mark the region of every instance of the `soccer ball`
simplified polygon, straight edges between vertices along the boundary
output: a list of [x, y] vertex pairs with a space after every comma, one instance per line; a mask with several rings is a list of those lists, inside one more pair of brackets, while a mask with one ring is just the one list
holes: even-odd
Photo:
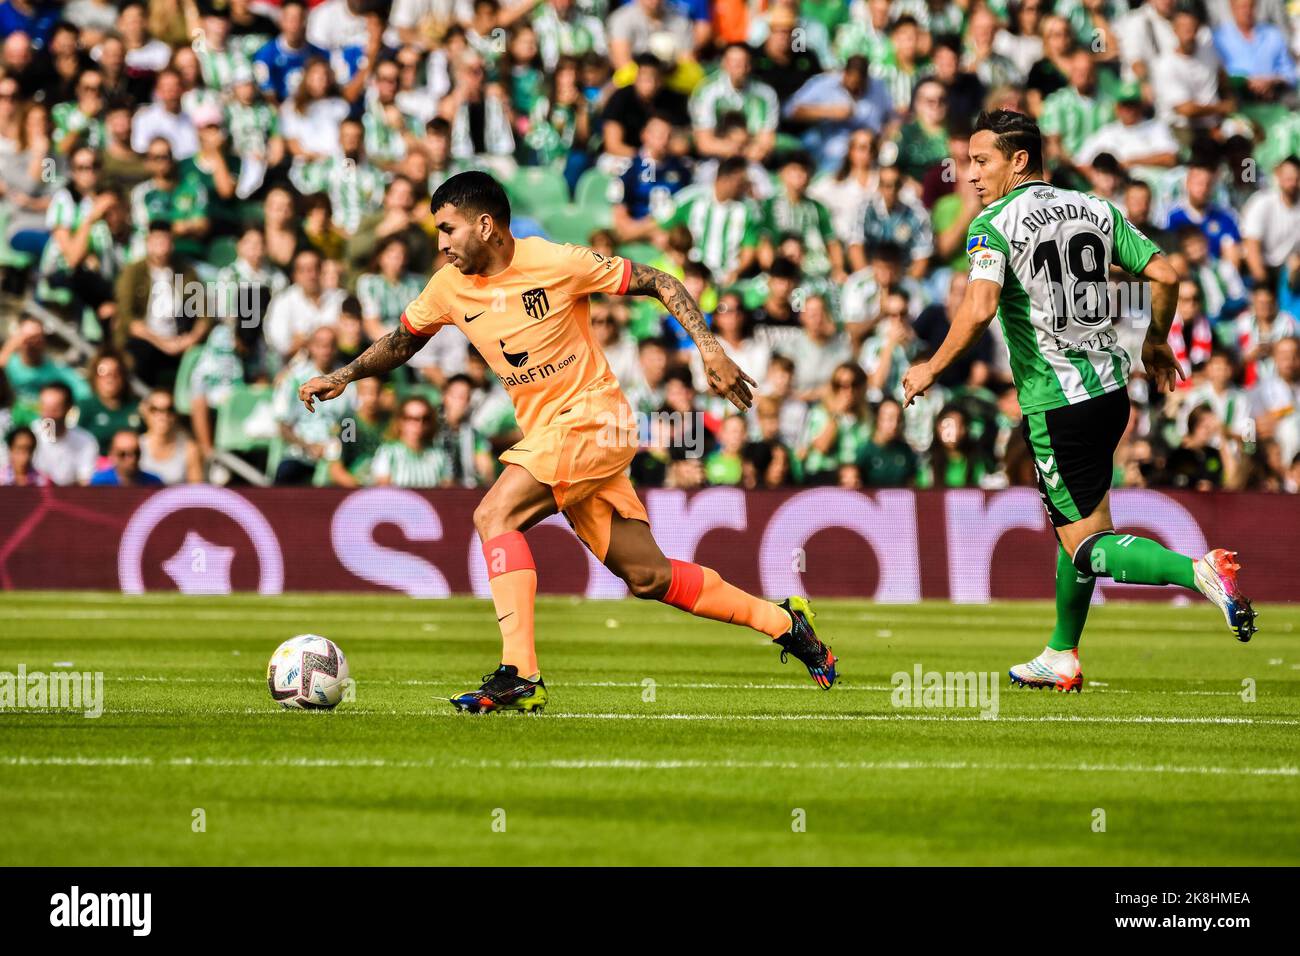
[[267, 672], [267, 680], [271, 696], [287, 709], [332, 709], [341, 701], [349, 674], [347, 660], [341, 649], [329, 639], [316, 635], [307, 634], [293, 637], [280, 645], [271, 657]]

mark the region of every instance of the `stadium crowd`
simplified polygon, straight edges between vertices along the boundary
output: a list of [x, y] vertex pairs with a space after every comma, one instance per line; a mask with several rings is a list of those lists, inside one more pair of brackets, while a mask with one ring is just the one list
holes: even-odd
[[[1115, 462], [1114, 485], [1300, 492], [1300, 119], [1296, 93], [1300, 6], [1295, 0], [1011, 0], [263, 0], [73, 0], [67, 3], [0, 2], [0, 484], [137, 484], [258, 480], [284, 484], [484, 486], [518, 433], [507, 394], [460, 334], [444, 332], [386, 382], [363, 380], [310, 416], [295, 398], [300, 383], [355, 356], [391, 328], [440, 262], [428, 199], [439, 183], [461, 169], [489, 169], [508, 187], [516, 236], [538, 234], [636, 258], [680, 276], [739, 365], [761, 384], [753, 410], [741, 416], [708, 391], [694, 346], [654, 300], [593, 299], [592, 331], [643, 421], [643, 447], [631, 467], [639, 485], [1002, 487], [1033, 484], [1034, 460], [1019, 435], [1019, 409], [998, 327], [914, 406], [900, 407], [902, 372], [941, 342], [966, 282], [966, 229], [981, 207], [967, 180], [969, 127], [981, 108], [1011, 108], [1034, 115], [1043, 130], [1049, 179], [1111, 200], [1170, 256], [1182, 280], [1171, 341], [1188, 377], [1173, 396], [1154, 394], [1135, 371], [1131, 423]], [[1147, 302], [1117, 273], [1113, 306], [1136, 370]]]

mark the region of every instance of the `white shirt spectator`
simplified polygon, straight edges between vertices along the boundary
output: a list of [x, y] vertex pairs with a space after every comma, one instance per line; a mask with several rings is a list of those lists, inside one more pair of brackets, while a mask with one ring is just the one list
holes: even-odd
[[1127, 127], [1118, 120], [1103, 126], [1085, 140], [1075, 160], [1079, 165], [1089, 165], [1102, 153], [1110, 153], [1123, 165], [1136, 158], [1166, 152], [1177, 153], [1179, 147], [1166, 124], [1155, 119], [1139, 122]]
[[1191, 125], [1206, 127], [1217, 125], [1219, 118], [1214, 116], [1201, 117], [1193, 121], [1176, 113], [1174, 108], [1189, 103], [1204, 107], [1219, 101], [1218, 60], [1211, 49], [1210, 63], [1205, 58], [1188, 56], [1174, 50], [1159, 57], [1151, 67], [1151, 84], [1158, 118], [1173, 127], [1184, 127]]
[[318, 156], [334, 156], [342, 154], [339, 143], [339, 129], [343, 120], [348, 116], [350, 109], [347, 101], [337, 96], [309, 103], [304, 113], [296, 110], [291, 99], [282, 105], [280, 111], [280, 133], [287, 140], [295, 140], [309, 153]]
[[1274, 187], [1256, 194], [1247, 201], [1242, 211], [1240, 229], [1243, 239], [1256, 239], [1260, 241], [1263, 258], [1269, 267], [1279, 267], [1284, 264], [1288, 255], [1300, 247], [1300, 201], [1292, 205], [1287, 205], [1280, 191]]
[[61, 437], [53, 437], [52, 430], [38, 422], [34, 430], [37, 437], [37, 444], [33, 457], [33, 467], [48, 477], [53, 484], [60, 485], [88, 484], [95, 471], [98, 457], [98, 444], [95, 438], [87, 431], [78, 427], [67, 428]]
[[[1171, 22], [1160, 15], [1148, 2], [1117, 19], [1113, 26], [1120, 46], [1123, 80], [1130, 81], [1134, 79], [1133, 64], [1140, 62], [1150, 65], [1162, 56], [1176, 50], [1178, 44]], [[1197, 33], [1196, 57], [1212, 67], [1217, 67], [1218, 59], [1213, 46], [1213, 33], [1210, 25], [1202, 24]]]
[[287, 356], [296, 337], [308, 335], [317, 328], [335, 324], [338, 320], [346, 293], [339, 289], [323, 289], [315, 303], [309, 299], [300, 286], [294, 284], [274, 296], [269, 303], [265, 320], [264, 335], [267, 344], [281, 356]]
[[191, 157], [198, 151], [197, 131], [189, 115], [185, 113], [173, 114], [160, 103], [154, 103], [137, 112], [132, 123], [131, 148], [137, 153], [147, 153], [149, 144], [156, 138], [163, 138], [170, 144], [174, 159], [178, 162]]
[[1274, 374], [1262, 378], [1249, 392], [1254, 418], [1271, 417], [1276, 419], [1275, 439], [1281, 449], [1283, 462], [1288, 466], [1300, 452], [1300, 382], [1290, 384]]

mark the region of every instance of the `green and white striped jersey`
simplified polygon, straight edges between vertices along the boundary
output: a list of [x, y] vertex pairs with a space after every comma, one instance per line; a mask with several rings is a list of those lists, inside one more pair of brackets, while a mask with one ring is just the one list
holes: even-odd
[[444, 449], [435, 444], [416, 452], [399, 441], [387, 441], [377, 450], [371, 464], [371, 478], [387, 478], [392, 485], [399, 487], [436, 487], [448, 483], [455, 475]]
[[968, 231], [969, 279], [995, 281], [1001, 288], [998, 310], [1022, 410], [1028, 414], [1082, 402], [1125, 387], [1131, 361], [1118, 339], [1107, 280], [1112, 262], [1136, 276], [1159, 250], [1110, 203], [1087, 194], [1056, 187], [1042, 181], [1030, 181], [989, 205], [972, 223]]
[[669, 229], [677, 225], [686, 225], [694, 240], [694, 250], [714, 274], [716, 280], [733, 271], [737, 266], [741, 249], [758, 246], [762, 215], [760, 208], [751, 200], [734, 200], [718, 202], [712, 184], [698, 184], [681, 189], [667, 206], [668, 214], [659, 222], [663, 228]]
[[780, 118], [780, 103], [773, 88], [758, 80], [750, 79], [741, 90], [736, 90], [726, 73], [720, 73], [699, 86], [690, 96], [689, 109], [693, 128], [713, 130], [723, 115], [730, 112], [741, 112], [745, 117], [749, 134], [774, 131]]
[[393, 282], [380, 273], [366, 273], [357, 278], [356, 293], [361, 305], [364, 318], [377, 318], [388, 332], [396, 328], [406, 307], [420, 295], [427, 280], [415, 273], [407, 272], [398, 282]]

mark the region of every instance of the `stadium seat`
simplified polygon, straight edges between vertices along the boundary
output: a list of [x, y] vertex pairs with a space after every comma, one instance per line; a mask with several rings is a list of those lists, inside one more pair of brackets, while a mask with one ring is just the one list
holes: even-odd
[[203, 349], [203, 345], [199, 344], [191, 347], [183, 353], [178, 369], [173, 396], [174, 407], [179, 414], [189, 415], [191, 410], [191, 395], [190, 382], [193, 370]]
[[641, 242], [629, 242], [618, 247], [618, 254], [623, 257], [644, 264], [651, 264], [662, 256], [661, 251], [651, 243]]
[[582, 173], [576, 185], [574, 200], [574, 205], [580, 208], [593, 208], [610, 207], [609, 190], [614, 178], [596, 168], [591, 168]]
[[269, 418], [272, 390], [265, 386], [237, 386], [225, 402], [218, 408], [214, 439], [215, 446], [220, 449], [237, 452], [258, 450], [268, 448], [272, 436], [261, 428], [250, 429], [249, 425], [257, 419]]
[[548, 167], [521, 167], [503, 183], [513, 208], [545, 221], [549, 211], [568, 205], [569, 191], [567, 183], [561, 173]]
[[592, 232], [609, 226], [608, 218], [603, 219], [593, 211], [571, 206], [565, 206], [551, 212], [543, 217], [543, 223], [552, 241], [588, 245]]

